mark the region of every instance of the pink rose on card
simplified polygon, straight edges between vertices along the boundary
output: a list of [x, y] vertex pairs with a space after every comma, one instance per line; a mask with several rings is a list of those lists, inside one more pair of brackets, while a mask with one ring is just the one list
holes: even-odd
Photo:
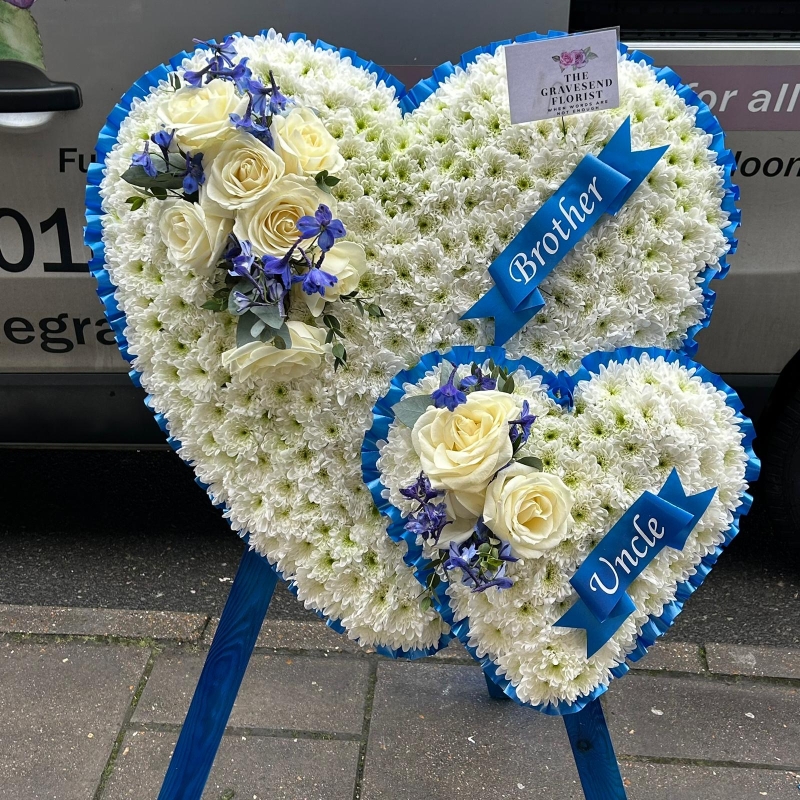
[[574, 68], [580, 67], [586, 64], [587, 60], [587, 54], [582, 50], [574, 50], [571, 54], [573, 58], [573, 62], [572, 63]]
[[552, 60], [558, 63], [562, 73], [568, 68], [571, 67], [573, 71], [586, 65], [588, 61], [599, 56], [591, 51], [591, 47], [569, 51], [563, 51], [558, 55], [552, 56]]

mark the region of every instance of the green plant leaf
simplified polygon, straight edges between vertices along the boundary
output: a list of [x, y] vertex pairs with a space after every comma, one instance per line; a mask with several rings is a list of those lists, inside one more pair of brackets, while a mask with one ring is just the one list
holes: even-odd
[[236, 340], [237, 348], [246, 344], [257, 340], [251, 333], [251, 330], [256, 323], [260, 322], [257, 317], [248, 310], [239, 317], [239, 321], [237, 327]]
[[454, 369], [454, 367], [452, 363], [446, 360], [441, 363], [440, 380], [440, 388], [445, 386], [451, 375]]
[[534, 456], [528, 456], [517, 459], [517, 463], [519, 463], [532, 468], [539, 471], [543, 471], [543, 462], [538, 458]]
[[260, 306], [255, 306], [251, 308], [252, 312], [263, 322], [272, 329], [280, 329], [284, 324], [284, 319], [277, 304], [272, 305]]
[[[279, 349], [291, 349], [292, 344], [290, 330], [284, 321], [281, 327], [274, 329], [267, 329], [267, 331], [272, 338], [272, 343]], [[283, 345], [283, 348], [276, 342], [280, 341]]]
[[181, 175], [171, 172], [158, 173], [154, 178], [147, 174], [142, 166], [137, 165], [129, 167], [122, 175], [121, 178], [132, 185], [152, 190], [157, 187], [163, 190], [174, 190], [181, 189], [183, 185], [183, 178]]
[[409, 428], [413, 428], [416, 422], [433, 404], [431, 397], [428, 395], [419, 395], [404, 398], [392, 407], [396, 419]]

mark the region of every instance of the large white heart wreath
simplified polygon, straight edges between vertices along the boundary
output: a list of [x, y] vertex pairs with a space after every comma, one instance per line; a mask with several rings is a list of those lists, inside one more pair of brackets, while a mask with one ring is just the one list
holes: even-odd
[[[352, 638], [392, 655], [430, 653], [457, 634], [472, 647], [490, 674], [518, 699], [558, 710], [593, 697], [654, 637], [705, 573], [746, 507], [745, 480], [755, 472], [748, 428], [731, 391], [686, 358], [711, 311], [710, 279], [724, 276], [738, 218], [730, 178], [732, 162], [709, 110], [667, 70], [655, 70], [641, 54], [620, 54], [620, 107], [615, 110], [511, 126], [502, 46], [481, 47], [398, 101], [398, 82], [354, 53], [269, 32], [202, 45], [144, 76], [116, 107], [98, 143], [100, 162], [89, 170], [87, 238], [109, 319], [157, 418], [234, 528], [280, 569], [304, 603]], [[485, 269], [587, 154], [597, 154], [629, 116], [634, 149], [670, 147], [616, 217], [605, 216], [540, 285], [546, 304], [503, 350], [483, 351], [492, 341], [492, 322], [460, 318], [493, 284]], [[636, 608], [598, 651], [587, 657], [585, 633], [554, 625], [576, 599], [569, 578], [643, 491], [659, 492], [673, 467], [688, 494], [717, 489], [682, 549], [664, 548], [627, 590]]]

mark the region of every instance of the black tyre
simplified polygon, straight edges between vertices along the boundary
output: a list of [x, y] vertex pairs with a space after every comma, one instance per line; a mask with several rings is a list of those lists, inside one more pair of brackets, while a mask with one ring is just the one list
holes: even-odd
[[764, 412], [769, 418], [764, 421], [769, 431], [761, 448], [763, 461], [761, 477], [758, 482], [760, 491], [768, 511], [774, 534], [786, 548], [796, 554], [800, 551], [800, 387], [797, 387], [778, 408], [769, 408]]

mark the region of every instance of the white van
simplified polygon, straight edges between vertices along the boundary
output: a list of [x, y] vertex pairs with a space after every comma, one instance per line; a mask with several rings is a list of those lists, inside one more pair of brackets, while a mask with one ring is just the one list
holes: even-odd
[[739, 247], [728, 278], [713, 285], [718, 295], [711, 326], [700, 334], [698, 360], [736, 387], [758, 425], [760, 453], [766, 462], [761, 485], [769, 494], [773, 521], [786, 529], [800, 525], [800, 316], [794, 308], [800, 288], [800, 230], [795, 203], [800, 197], [800, 46], [787, 32], [800, 29], [794, 3], [711, 2], [549, 1], [405, 0], [401, 4], [354, 0], [337, 4], [316, 0], [295, 4], [241, 0], [213, 3], [183, 0], [77, 0], [56, 3], [43, 0], [31, 9], [39, 25], [48, 78], [78, 84], [84, 98], [80, 110], [60, 111], [40, 130], [11, 130], [2, 112], [12, 93], [3, 89], [4, 61], [0, 62], [0, 441], [7, 444], [159, 445], [164, 439], [127, 376], [89, 276], [82, 239], [84, 182], [97, 133], [117, 99], [140, 74], [191, 45], [191, 37], [218, 38], [235, 29], [251, 33], [270, 26], [287, 33], [297, 29], [349, 47], [385, 66], [408, 85], [429, 74], [432, 67], [476, 46], [531, 30], [582, 30], [622, 23], [622, 40], [650, 53], [658, 64], [670, 65], [699, 92], [720, 119], [737, 160], [743, 219]]

